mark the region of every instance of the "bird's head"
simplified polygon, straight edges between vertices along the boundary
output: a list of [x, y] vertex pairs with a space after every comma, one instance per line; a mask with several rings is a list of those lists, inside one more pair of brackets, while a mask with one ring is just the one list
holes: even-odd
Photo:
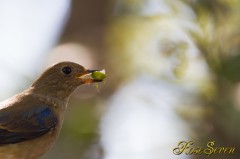
[[89, 70], [78, 64], [71, 62], [60, 62], [50, 67], [44, 71], [38, 79], [33, 83], [32, 87], [36, 92], [41, 93], [47, 94], [51, 96], [54, 96], [60, 98], [68, 98], [73, 91], [80, 85], [88, 83], [102, 82], [103, 79], [95, 79], [91, 77], [91, 74], [96, 71], [99, 71], [97, 70]]

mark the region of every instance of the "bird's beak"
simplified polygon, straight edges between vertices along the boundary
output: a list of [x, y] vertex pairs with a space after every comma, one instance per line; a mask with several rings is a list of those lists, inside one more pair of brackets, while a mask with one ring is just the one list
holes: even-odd
[[82, 83], [86, 84], [84, 83], [90, 83], [100, 82], [104, 81], [100, 79], [95, 79], [91, 76], [92, 74], [93, 73], [97, 71], [100, 71], [98, 70], [87, 70], [87, 69], [83, 71], [82, 72], [76, 75], [76, 78], [80, 79], [82, 82]]

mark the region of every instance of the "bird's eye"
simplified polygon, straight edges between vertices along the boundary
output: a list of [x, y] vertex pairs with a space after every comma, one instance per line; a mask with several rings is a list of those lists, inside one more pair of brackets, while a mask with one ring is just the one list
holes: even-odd
[[71, 74], [72, 70], [70, 67], [67, 66], [62, 68], [62, 72], [66, 75], [67, 75]]

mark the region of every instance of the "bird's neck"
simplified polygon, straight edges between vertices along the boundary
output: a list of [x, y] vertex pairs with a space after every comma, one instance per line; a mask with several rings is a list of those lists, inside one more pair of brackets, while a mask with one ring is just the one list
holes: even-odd
[[34, 94], [42, 98], [46, 98], [45, 99], [58, 102], [58, 103], [67, 104], [70, 96], [72, 94], [73, 90], [68, 90], [62, 91], [60, 88], [59, 90], [53, 89], [47, 89], [39, 87], [35, 88], [37, 87], [30, 87], [30, 89], [33, 93]]

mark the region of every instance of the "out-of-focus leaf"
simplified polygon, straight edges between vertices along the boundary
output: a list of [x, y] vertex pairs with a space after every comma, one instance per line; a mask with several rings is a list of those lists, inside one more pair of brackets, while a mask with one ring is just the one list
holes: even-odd
[[219, 71], [219, 75], [224, 77], [232, 82], [239, 82], [240, 80], [240, 55], [238, 55], [227, 59], [223, 61], [221, 67]]

